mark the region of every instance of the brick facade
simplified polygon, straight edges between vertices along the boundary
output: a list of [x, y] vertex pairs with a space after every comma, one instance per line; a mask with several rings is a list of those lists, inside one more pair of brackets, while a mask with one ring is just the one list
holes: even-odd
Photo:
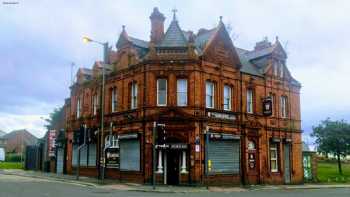
[[[116, 169], [107, 169], [105, 177], [144, 183], [152, 182], [152, 136], [153, 122], [165, 124], [167, 139], [188, 145], [186, 151], [186, 165], [188, 173], [179, 173], [178, 184], [268, 184], [301, 183], [303, 179], [301, 144], [300, 95], [300, 84], [293, 78], [285, 65], [286, 55], [278, 40], [273, 45], [265, 39], [254, 51], [243, 50], [234, 46], [222, 22], [216, 28], [209, 30], [202, 29], [195, 35], [181, 30], [175, 17], [165, 35], [163, 28], [164, 17], [156, 8], [151, 16], [152, 32], [150, 43], [128, 36], [124, 27], [117, 43], [117, 51], [109, 52], [114, 55], [110, 60], [106, 79], [104, 116], [105, 136], [110, 131], [109, 125], [113, 122], [112, 133], [119, 135], [138, 132], [140, 144], [140, 171], [123, 171]], [[87, 72], [79, 69], [77, 81], [71, 88], [70, 103], [65, 105], [67, 124], [67, 173], [74, 173], [75, 169], [72, 165], [72, 151], [74, 140], [74, 135], [83, 123], [95, 131], [100, 127], [99, 109], [94, 116], [93, 96], [100, 97], [100, 74], [95, 64], [93, 69]], [[240, 166], [239, 173], [211, 174], [206, 176], [206, 132], [239, 136], [240, 150]], [[187, 79], [187, 106], [177, 106], [177, 79]], [[166, 79], [166, 106], [157, 106], [157, 79]], [[206, 108], [206, 81], [214, 84], [214, 108]], [[277, 172], [271, 172], [270, 143], [277, 143]], [[273, 112], [270, 117], [263, 114], [263, 100], [273, 94]], [[290, 181], [285, 180], [285, 145], [290, 147], [289, 155]], [[131, 110], [131, 87], [133, 83], [137, 83], [137, 107]], [[82, 168], [80, 173], [91, 176], [98, 176], [99, 158], [96, 167]], [[230, 86], [230, 110], [224, 110], [224, 86]], [[247, 113], [247, 89], [253, 92], [253, 113]], [[280, 99], [283, 95], [287, 98], [285, 114], [283, 118]], [[116, 110], [112, 112], [112, 88], [116, 88]], [[157, 182], [164, 183], [163, 174], [157, 174]], [[80, 115], [77, 119], [78, 98], [80, 98]], [[181, 155], [181, 151], [174, 151], [169, 155]], [[248, 147], [248, 143], [254, 143], [256, 148], [252, 149]], [[99, 133], [96, 142], [100, 147]], [[97, 147], [97, 159], [100, 151]], [[255, 161], [249, 159], [252, 154]], [[198, 144], [200, 151], [195, 151]]]

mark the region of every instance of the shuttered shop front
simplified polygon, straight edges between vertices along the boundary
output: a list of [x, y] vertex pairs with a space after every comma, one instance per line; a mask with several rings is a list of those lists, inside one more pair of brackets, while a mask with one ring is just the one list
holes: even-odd
[[129, 134], [125, 135], [121, 135], [119, 136], [120, 158], [120, 170], [129, 171], [140, 171], [140, 141], [138, 135], [139, 134]]
[[208, 160], [210, 160], [211, 166], [210, 174], [239, 174], [240, 170], [240, 143], [239, 136], [227, 135], [219, 134], [215, 134], [210, 136], [208, 150]]

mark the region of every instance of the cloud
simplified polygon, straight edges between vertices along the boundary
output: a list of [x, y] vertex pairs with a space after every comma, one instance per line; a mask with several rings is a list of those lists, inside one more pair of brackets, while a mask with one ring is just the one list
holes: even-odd
[[35, 136], [39, 138], [43, 137], [43, 136], [45, 132], [44, 125], [46, 124], [44, 120], [42, 120], [49, 117], [46, 115], [14, 115], [12, 114], [0, 113], [0, 129], [8, 133], [14, 130], [25, 129], [32, 133]]

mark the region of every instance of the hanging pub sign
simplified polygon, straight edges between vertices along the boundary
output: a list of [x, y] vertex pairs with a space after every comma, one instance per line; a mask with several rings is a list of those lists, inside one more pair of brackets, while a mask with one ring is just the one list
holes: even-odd
[[271, 97], [266, 97], [263, 101], [263, 113], [265, 116], [269, 116], [272, 115], [272, 101]]
[[120, 156], [119, 152], [120, 154], [119, 148], [110, 148], [106, 149], [106, 167], [109, 168], [119, 168], [120, 164]]

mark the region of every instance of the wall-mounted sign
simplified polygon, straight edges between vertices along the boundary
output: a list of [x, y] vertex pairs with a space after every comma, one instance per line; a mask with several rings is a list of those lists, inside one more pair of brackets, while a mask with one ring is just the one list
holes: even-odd
[[209, 136], [210, 140], [239, 140], [240, 138], [240, 136], [238, 135], [229, 134], [215, 133], [210, 133]]
[[119, 148], [110, 148], [106, 149], [106, 167], [111, 168], [119, 168], [120, 164], [120, 153]]
[[49, 130], [48, 135], [48, 153], [49, 157], [54, 157], [55, 155], [55, 148], [56, 134], [56, 130]]
[[182, 143], [165, 143], [167, 144], [157, 145], [155, 146], [157, 150], [158, 149], [186, 149], [188, 148], [188, 144]]
[[207, 116], [211, 118], [223, 119], [228, 120], [232, 120], [232, 121], [236, 120], [236, 115], [228, 113], [214, 112], [207, 112]]
[[272, 107], [273, 109], [272, 103], [272, 99], [269, 97], [268, 97], [264, 99], [263, 102], [263, 113], [265, 116], [269, 116], [272, 115]]
[[119, 139], [121, 140], [126, 139], [137, 139], [138, 138], [138, 134], [136, 133], [132, 133], [134, 134], [123, 134], [119, 135]]

